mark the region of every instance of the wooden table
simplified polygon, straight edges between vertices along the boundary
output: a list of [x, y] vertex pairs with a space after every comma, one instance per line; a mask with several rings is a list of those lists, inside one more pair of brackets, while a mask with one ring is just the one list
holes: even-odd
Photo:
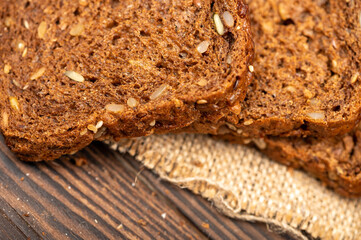
[[[1, 139], [0, 146], [0, 239], [156, 239], [273, 239], [292, 239], [287, 236], [281, 236], [269, 231], [264, 224], [246, 222], [229, 219], [218, 212], [210, 203], [186, 190], [181, 189], [161, 180], [154, 174], [143, 167], [131, 157], [109, 150], [103, 143], [96, 143], [76, 155], [77, 162], [73, 159], [64, 159], [43, 163], [25, 163], [16, 159]], [[79, 166], [83, 158], [87, 159], [87, 164]]]

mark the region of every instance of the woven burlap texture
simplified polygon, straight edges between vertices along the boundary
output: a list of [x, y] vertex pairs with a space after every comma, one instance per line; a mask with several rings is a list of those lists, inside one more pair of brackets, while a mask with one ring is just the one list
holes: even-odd
[[278, 230], [286, 231], [301, 239], [307, 239], [302, 233], [302, 229], [313, 237], [318, 237], [322, 239], [358, 239], [361, 232], [361, 200], [344, 198], [327, 189], [319, 182], [302, 171], [292, 170], [269, 159], [254, 149], [239, 145], [219, 141], [203, 135], [181, 134], [173, 135], [152, 136], [122, 141], [116, 144], [112, 144], [112, 148], [117, 149], [122, 152], [127, 152], [143, 163], [147, 168], [151, 169], [163, 179], [188, 189], [212, 201], [219, 210], [230, 217], [252, 221], [260, 221], [276, 226]]

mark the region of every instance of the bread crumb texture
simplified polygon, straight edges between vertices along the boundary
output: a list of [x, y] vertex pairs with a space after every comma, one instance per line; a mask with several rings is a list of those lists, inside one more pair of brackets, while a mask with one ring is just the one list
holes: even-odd
[[[243, 99], [252, 76], [248, 69], [253, 57], [253, 51], [247, 7], [241, 0], [202, 0], [198, 1], [184, 0], [155, 1], [147, 0], [89, 0], [73, 1], [51, 0], [28, 1], [24, 0], [1, 0], [0, 5], [0, 56], [1, 62], [0, 83], [0, 128], [10, 148], [25, 160], [49, 160], [80, 149], [95, 139], [134, 137], [166, 132], [187, 126], [194, 122], [215, 122], [227, 114], [232, 106]], [[220, 25], [224, 31], [220, 35]], [[215, 13], [219, 18], [214, 21]], [[101, 120], [102, 126], [96, 127]]]
[[[311, 135], [316, 136], [334, 136], [351, 131], [360, 120], [361, 102], [361, 24], [360, 20], [361, 8], [361, 1], [319, 0], [251, 0], [249, 4], [252, 28], [256, 45], [255, 61], [252, 68], [255, 74], [255, 81], [249, 86], [245, 102], [241, 102], [241, 114], [232, 113], [224, 120], [242, 130], [244, 137], [258, 137], [266, 135], [299, 136]], [[225, 124], [221, 121], [214, 129]], [[251, 118], [253, 123], [248, 124]]]

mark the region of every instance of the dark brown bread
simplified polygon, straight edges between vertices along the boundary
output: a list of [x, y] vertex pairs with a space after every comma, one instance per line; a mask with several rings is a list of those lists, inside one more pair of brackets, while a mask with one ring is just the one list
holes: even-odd
[[[243, 99], [252, 74], [248, 71], [253, 55], [253, 45], [250, 34], [247, 6], [240, 0], [175, 0], [163, 1], [141, 0], [85, 0], [73, 1], [51, 0], [1, 0], [0, 5], [0, 62], [4, 71], [0, 71], [0, 128], [10, 148], [22, 159], [31, 161], [48, 160], [79, 150], [95, 139], [133, 137], [166, 132], [187, 126], [196, 121], [215, 122], [229, 112], [229, 108]], [[215, 27], [219, 15], [222, 25]]]
[[[217, 134], [228, 134], [217, 138], [223, 138], [236, 143], [255, 145], [273, 159], [291, 167], [304, 169], [341, 194], [350, 197], [361, 196], [361, 130], [357, 129], [346, 135], [321, 139], [314, 137], [301, 138], [293, 137], [273, 137], [268, 135], [333, 135], [348, 132], [358, 122], [360, 109], [361, 69], [360, 63], [361, 35], [361, 1], [346, 1], [330, 0], [315, 1], [251, 0], [250, 8], [256, 46], [255, 74], [256, 78], [255, 83], [249, 87], [246, 100], [242, 105], [242, 110], [239, 116], [234, 115], [229, 117], [227, 126], [218, 125], [214, 130]], [[316, 120], [307, 115], [320, 112], [323, 119]], [[257, 136], [265, 136], [262, 138], [253, 138]]]
[[241, 108], [234, 108], [234, 112], [216, 126], [195, 126], [196, 129], [207, 127], [216, 134], [219, 127], [226, 122], [229, 127], [245, 137], [257, 137], [266, 135], [301, 136], [309, 135], [318, 136], [334, 136], [351, 131], [360, 120], [361, 100], [361, 1], [357, 0], [342, 1], [338, 0], [249, 0], [252, 27], [256, 49], [254, 68], [255, 74], [255, 81], [249, 87], [245, 101], [241, 103]]
[[353, 197], [361, 196], [361, 131], [358, 129], [352, 133], [339, 137], [324, 139], [310, 138], [277, 138], [273, 137], [264, 139], [265, 145], [262, 151], [275, 160], [294, 168], [301, 168], [318, 178], [328, 186], [344, 196]]

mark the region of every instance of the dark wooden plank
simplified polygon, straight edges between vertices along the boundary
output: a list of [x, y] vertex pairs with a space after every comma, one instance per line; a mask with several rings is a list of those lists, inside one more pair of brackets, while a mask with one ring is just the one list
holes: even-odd
[[140, 164], [130, 157], [108, 150], [106, 146], [100, 143], [96, 143], [79, 153], [76, 157], [84, 157], [88, 162], [85, 166], [77, 167], [72, 160], [65, 159], [44, 163], [25, 163], [17, 160], [1, 140], [0, 142], [0, 239], [63, 239], [117, 239], [121, 238], [136, 239], [285, 239], [268, 231], [264, 225], [252, 224], [230, 219], [217, 212], [209, 202], [184, 190], [162, 181], [153, 173], [143, 168]]
[[[144, 181], [154, 185], [153, 186], [177, 206], [183, 214], [189, 218], [201, 231], [210, 238], [215, 239], [268, 239], [273, 240], [292, 239], [288, 236], [281, 236], [270, 231], [265, 224], [259, 223], [250, 223], [229, 218], [221, 214], [213, 207], [211, 203], [199, 196], [197, 196], [186, 190], [177, 188], [172, 184], [162, 181], [149, 171], [146, 171], [137, 177], [140, 181]], [[136, 170], [138, 167], [138, 163], [130, 160], [133, 158], [127, 155], [123, 157], [129, 160], [122, 164], [131, 164]]]
[[[142, 239], [166, 239], [170, 236], [178, 236], [185, 239], [201, 239], [206, 237], [201, 232], [171, 205], [161, 201], [160, 194], [154, 194], [152, 190], [142, 183], [137, 183], [138, 188], [131, 187], [136, 176], [124, 171], [115, 159], [100, 159], [101, 154], [96, 154], [90, 148], [87, 152], [88, 164], [82, 167], [77, 167], [69, 161], [57, 161], [46, 163], [35, 163], [29, 164], [17, 161], [2, 143], [0, 147], [0, 181], [4, 185], [0, 190], [0, 196], [6, 196], [6, 201], [16, 212], [33, 230], [36, 234], [47, 239], [67, 238], [72, 239], [110, 239], [119, 238]], [[29, 213], [29, 217], [22, 216], [25, 213]], [[167, 213], [164, 220], [161, 214]]]
[[23, 215], [19, 215], [17, 211], [9, 205], [3, 197], [0, 197], [0, 235], [0, 239], [18, 239], [29, 238], [34, 240], [37, 239], [42, 239], [27, 223], [24, 219], [24, 217], [29, 217], [28, 213], [24, 213]]
[[6, 218], [6, 216], [1, 213], [0, 216], [0, 239], [23, 239], [25, 236], [10, 220]]

